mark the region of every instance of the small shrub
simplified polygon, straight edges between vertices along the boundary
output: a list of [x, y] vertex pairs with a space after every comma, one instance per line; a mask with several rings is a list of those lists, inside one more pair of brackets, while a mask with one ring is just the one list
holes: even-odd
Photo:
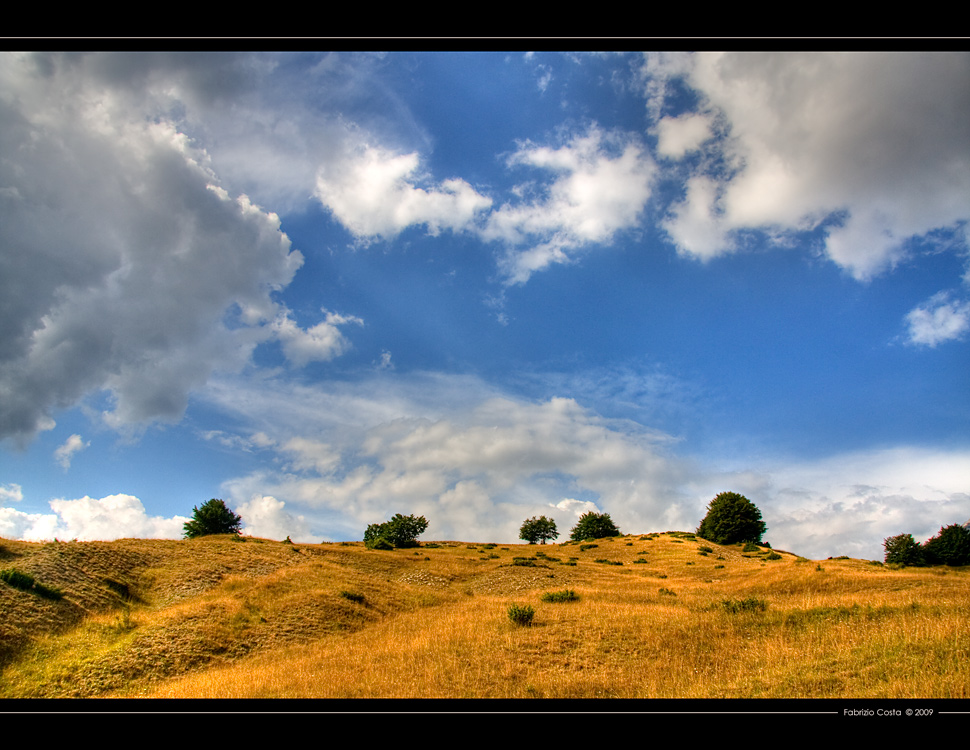
[[675, 592], [669, 589], [665, 588], [659, 588], [659, 594], [663, 596], [676, 596]]
[[535, 616], [535, 611], [531, 606], [514, 604], [508, 608], [508, 617], [511, 622], [517, 625], [524, 626], [530, 626]]
[[728, 612], [734, 614], [745, 612], [765, 611], [767, 608], [767, 602], [750, 596], [749, 598], [736, 600], [722, 600], [722, 608]]
[[580, 552], [585, 551], [589, 549], [598, 547], [598, 545], [596, 544], [581, 544], [580, 547]]
[[341, 596], [346, 599], [355, 603], [361, 604], [365, 603], [365, 599], [364, 595], [344, 590], [343, 589], [340, 593]]
[[781, 555], [777, 553], [772, 551], [764, 558], [767, 560], [776, 560], [783, 559]]
[[513, 566], [533, 567], [537, 567], [536, 560], [532, 558], [514, 557], [512, 563]]
[[541, 601], [545, 602], [554, 603], [577, 601], [579, 598], [575, 592], [569, 589], [556, 592], [547, 592], [541, 595]]
[[39, 583], [35, 583], [34, 586], [33, 591], [42, 597], [50, 600], [57, 601], [63, 598], [64, 595], [62, 591], [53, 587], [49, 587]]
[[31, 575], [15, 569], [5, 569], [0, 572], [0, 579], [9, 585], [24, 591], [34, 593], [44, 598], [55, 601], [62, 599], [64, 595], [62, 591], [53, 587], [49, 587], [37, 582]]
[[33, 587], [35, 582], [32, 576], [15, 569], [5, 569], [0, 572], [0, 580], [16, 588], [26, 591], [30, 591]]

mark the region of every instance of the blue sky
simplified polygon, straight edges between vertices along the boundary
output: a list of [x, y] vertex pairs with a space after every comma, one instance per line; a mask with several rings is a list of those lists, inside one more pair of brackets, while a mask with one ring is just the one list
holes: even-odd
[[609, 513], [624, 533], [695, 529], [716, 492], [741, 491], [761, 508], [772, 545], [814, 558], [844, 554], [880, 559], [884, 537], [902, 532], [926, 539], [944, 525], [970, 520], [970, 55], [963, 53], [398, 52], [1, 54], [0, 62], [0, 538], [179, 537], [193, 506], [219, 496], [243, 516], [246, 534], [311, 542], [360, 539], [366, 526], [400, 512], [429, 518], [428, 539], [515, 542], [523, 519], [540, 514], [554, 518], [564, 536], [587, 509]]

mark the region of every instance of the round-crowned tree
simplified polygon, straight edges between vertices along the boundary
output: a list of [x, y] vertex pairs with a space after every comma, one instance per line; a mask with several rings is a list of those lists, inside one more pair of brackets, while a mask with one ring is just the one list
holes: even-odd
[[401, 548], [418, 546], [416, 538], [427, 529], [429, 523], [425, 517], [421, 516], [395, 514], [391, 520], [380, 524], [370, 524], [365, 531], [364, 538], [365, 545], [369, 548]]
[[767, 528], [760, 511], [749, 499], [735, 492], [721, 492], [709, 503], [707, 513], [696, 532], [698, 536], [718, 544], [729, 544], [749, 542], [760, 543]]
[[543, 516], [529, 518], [523, 523], [520, 529], [520, 539], [526, 541], [530, 544], [540, 543], [545, 544], [547, 540], [552, 540], [558, 538], [559, 534], [554, 520]]
[[571, 531], [570, 538], [574, 541], [620, 536], [620, 532], [608, 514], [600, 514], [592, 512], [587, 512], [581, 516], [575, 527]]
[[938, 534], [924, 542], [922, 549], [924, 560], [931, 565], [942, 564], [953, 566], [961, 566], [970, 564], [970, 530], [958, 524], [952, 524], [941, 528]]
[[220, 534], [239, 534], [242, 518], [230, 510], [221, 499], [211, 499], [201, 506], [193, 508], [193, 518], [183, 525], [185, 538], [195, 538], [207, 535]]
[[918, 566], [923, 564], [924, 560], [923, 551], [920, 545], [916, 542], [911, 534], [901, 534], [884, 539], [883, 544], [885, 551], [884, 563], [889, 564], [896, 564], [906, 566]]

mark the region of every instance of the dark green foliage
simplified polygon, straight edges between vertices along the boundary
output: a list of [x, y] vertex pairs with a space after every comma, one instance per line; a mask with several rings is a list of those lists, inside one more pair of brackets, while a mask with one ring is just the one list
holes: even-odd
[[950, 566], [960, 566], [970, 564], [970, 530], [958, 524], [952, 524], [941, 528], [938, 534], [925, 542], [922, 546], [923, 556], [926, 562], [932, 565], [943, 564]]
[[380, 524], [370, 524], [365, 531], [364, 538], [365, 545], [372, 549], [406, 548], [418, 546], [416, 538], [427, 529], [429, 522], [422, 516], [395, 514], [390, 521]]
[[340, 593], [341, 596], [346, 599], [355, 603], [361, 604], [365, 603], [365, 596], [361, 594], [344, 590], [343, 589]]
[[535, 611], [531, 606], [514, 604], [508, 608], [508, 617], [514, 624], [524, 626], [531, 625], [535, 615]]
[[620, 532], [608, 514], [600, 514], [592, 512], [586, 512], [579, 520], [576, 525], [571, 531], [570, 538], [574, 541], [620, 536]]
[[56, 601], [62, 599], [64, 595], [63, 592], [56, 588], [46, 586], [40, 583], [35, 582], [33, 591], [40, 596], [47, 599]]
[[184, 537], [189, 539], [214, 534], [239, 534], [242, 520], [240, 516], [232, 512], [225, 504], [223, 500], [212, 498], [201, 506], [193, 508], [193, 518], [184, 524]]
[[545, 516], [531, 517], [523, 523], [520, 529], [520, 539], [526, 541], [530, 544], [534, 544], [538, 542], [544, 544], [549, 540], [553, 540], [559, 537], [555, 521]]
[[883, 544], [885, 551], [884, 563], [907, 566], [918, 566], [924, 564], [923, 551], [920, 545], [916, 542], [911, 534], [901, 534], [884, 539]]
[[734, 614], [745, 612], [762, 612], [766, 610], [768, 605], [766, 601], [751, 597], [738, 600], [723, 600], [722, 605], [723, 609], [728, 612]]
[[715, 497], [708, 506], [708, 512], [695, 533], [704, 539], [723, 545], [747, 542], [759, 543], [767, 528], [762, 519], [761, 512], [752, 502], [742, 495], [732, 492], [722, 492]]
[[565, 590], [554, 592], [547, 592], [541, 595], [541, 601], [551, 603], [557, 603], [577, 601], [579, 597], [573, 590]]
[[49, 587], [37, 582], [31, 575], [15, 569], [5, 569], [0, 572], [0, 580], [18, 589], [36, 594], [44, 598], [52, 600], [60, 600], [63, 596], [63, 592], [53, 587]]
[[35, 581], [32, 576], [15, 569], [5, 569], [0, 572], [0, 580], [20, 590], [29, 591], [33, 588]]

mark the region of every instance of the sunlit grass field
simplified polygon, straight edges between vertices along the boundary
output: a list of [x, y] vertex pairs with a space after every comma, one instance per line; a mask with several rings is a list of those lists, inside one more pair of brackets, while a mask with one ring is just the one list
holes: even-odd
[[[781, 699], [800, 698], [967, 698], [970, 691], [970, 568], [891, 568], [876, 562], [850, 559], [806, 560], [788, 552], [717, 545], [679, 531], [545, 545], [507, 545], [442, 542], [391, 551], [366, 550], [362, 544], [294, 545], [266, 540], [216, 537], [182, 541], [122, 540], [110, 543], [27, 544], [0, 540], [0, 568], [18, 568], [65, 593], [54, 602], [0, 584], [0, 607], [6, 616], [0, 636], [12, 639], [0, 677], [0, 697], [321, 698], [550, 698]], [[508, 617], [511, 606], [534, 611], [530, 624], [518, 624]], [[72, 614], [57, 621], [58, 607]]]

